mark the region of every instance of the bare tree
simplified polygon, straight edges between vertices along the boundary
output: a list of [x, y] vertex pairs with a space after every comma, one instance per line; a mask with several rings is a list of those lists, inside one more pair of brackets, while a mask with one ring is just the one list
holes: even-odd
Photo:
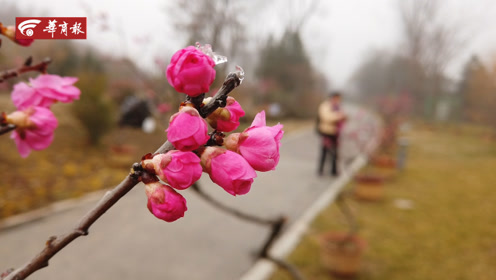
[[432, 115], [434, 106], [440, 94], [445, 91], [444, 84], [446, 80], [445, 71], [449, 65], [461, 52], [466, 41], [463, 35], [463, 30], [460, 24], [456, 22], [449, 23], [442, 13], [443, 7], [440, 0], [401, 0], [399, 4], [401, 20], [404, 31], [404, 45], [405, 55], [409, 61], [411, 70], [416, 81], [416, 88], [409, 89], [424, 101], [424, 115]]
[[289, 0], [291, 1], [284, 1], [282, 4], [287, 5], [288, 11], [287, 16], [289, 17], [286, 19], [287, 23], [287, 30], [295, 32], [300, 32], [306, 23], [310, 20], [317, 10], [321, 0], [299, 1], [295, 1]]
[[245, 24], [242, 17], [242, 10], [246, 4], [242, 1], [236, 0], [211, 1], [207, 0], [192, 0], [190, 1], [176, 1], [176, 5], [172, 9], [175, 25], [180, 31], [185, 33], [189, 44], [193, 44], [198, 41], [203, 44], [207, 43], [211, 44], [216, 52], [229, 57], [231, 59], [240, 55], [243, 51], [243, 46], [247, 39], [246, 36]]

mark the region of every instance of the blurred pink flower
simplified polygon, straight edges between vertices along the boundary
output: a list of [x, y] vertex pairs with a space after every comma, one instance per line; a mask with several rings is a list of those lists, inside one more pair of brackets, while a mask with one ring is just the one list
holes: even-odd
[[225, 145], [228, 149], [241, 154], [245, 159], [255, 170], [264, 172], [267, 171], [274, 170], [279, 161], [280, 155], [279, 151], [280, 145], [280, 141], [284, 133], [282, 129], [284, 125], [278, 124], [272, 127], [266, 126], [265, 111], [263, 111], [257, 114], [251, 126], [243, 131], [242, 133], [235, 133], [228, 136], [225, 141]]
[[207, 117], [207, 121], [211, 126], [219, 131], [226, 132], [230, 132], [236, 129], [240, 125], [239, 121], [240, 117], [244, 116], [245, 113], [240, 104], [232, 97], [227, 97], [227, 105], [223, 108], [218, 108], [211, 114]]
[[162, 114], [164, 114], [170, 111], [171, 109], [171, 105], [167, 103], [162, 103], [157, 106], [157, 111]]
[[31, 107], [21, 111], [14, 112], [6, 117], [8, 123], [16, 125], [16, 130], [11, 135], [11, 139], [14, 139], [16, 145], [21, 157], [25, 158], [30, 154], [31, 150], [42, 150], [48, 147], [52, 143], [54, 136], [54, 131], [58, 125], [58, 122], [53, 113], [49, 109], [42, 107]]
[[234, 196], [248, 193], [250, 189], [254, 179], [257, 175], [254, 170], [243, 157], [236, 153], [217, 147], [207, 147], [201, 157], [201, 161], [204, 171], [208, 173], [212, 181], [220, 186], [229, 193]]
[[16, 39], [15, 42], [20, 45], [26, 47], [30, 46], [34, 41], [34, 39]]
[[208, 56], [199, 50], [192, 46], [179, 50], [172, 56], [171, 61], [167, 68], [166, 75], [168, 82], [174, 87], [176, 91], [184, 93], [192, 97], [195, 97], [210, 90], [210, 86], [214, 81], [216, 72], [214, 68], [215, 62]]
[[185, 211], [187, 211], [186, 201], [184, 197], [180, 194], [170, 187], [159, 182], [153, 182], [145, 185], [145, 191], [148, 198], [147, 206], [150, 212], [156, 217], [167, 222], [172, 222], [184, 216]]
[[168, 139], [174, 146], [177, 149], [183, 151], [192, 151], [205, 144], [209, 140], [207, 123], [199, 114], [197, 110], [191, 107], [183, 107], [179, 112], [171, 116], [169, 127], [166, 131]]
[[12, 94], [12, 100], [18, 109], [24, 109], [31, 106], [49, 107], [57, 101], [65, 103], [71, 102], [75, 99], [79, 99], [80, 93], [81, 93], [79, 89], [72, 85], [79, 79], [74, 77], [61, 77], [57, 75], [43, 74], [34, 79], [30, 78], [30, 82], [31, 86], [25, 83], [21, 82], [15, 85]]
[[200, 158], [192, 152], [185, 152], [173, 150], [163, 154], [155, 155], [152, 160], [155, 170], [155, 172], [160, 179], [169, 184], [173, 188], [181, 190], [188, 188], [195, 182], [200, 179], [202, 172], [202, 168], [200, 164]]
[[15, 42], [20, 45], [23, 46], [27, 47], [31, 45], [34, 41], [34, 39], [16, 39]]

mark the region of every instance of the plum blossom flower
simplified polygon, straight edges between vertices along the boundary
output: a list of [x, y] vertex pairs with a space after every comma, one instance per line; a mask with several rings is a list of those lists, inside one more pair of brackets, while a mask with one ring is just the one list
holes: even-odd
[[284, 133], [282, 129], [284, 125], [278, 124], [272, 127], [266, 126], [265, 111], [258, 113], [250, 127], [246, 129], [241, 133], [235, 133], [228, 136], [225, 140], [225, 144], [226, 148], [242, 155], [245, 159], [255, 170], [264, 172], [267, 171], [274, 170], [279, 161], [280, 155], [279, 151], [280, 145], [280, 141]]
[[172, 222], [184, 216], [185, 211], [187, 211], [186, 201], [184, 197], [180, 194], [170, 187], [159, 182], [153, 182], [145, 185], [145, 191], [148, 198], [147, 206], [150, 212], [156, 217], [167, 222]]
[[192, 151], [205, 144], [209, 140], [207, 124], [203, 118], [202, 119], [197, 110], [191, 107], [181, 107], [179, 112], [171, 116], [169, 127], [166, 131], [167, 131], [168, 140], [173, 144], [176, 149], [183, 151]]
[[[213, 128], [223, 132], [230, 132], [236, 129], [240, 125], [239, 120], [245, 113], [240, 104], [232, 97], [227, 97], [226, 106], [223, 108], [218, 108], [211, 114], [207, 117], [207, 121]], [[203, 103], [208, 103], [210, 98], [205, 99]]]
[[79, 98], [81, 92], [78, 88], [72, 85], [79, 79], [74, 77], [61, 77], [57, 75], [43, 74], [34, 79], [30, 78], [30, 85], [22, 82], [15, 85], [11, 96], [13, 102], [18, 109], [24, 109], [30, 106], [50, 107], [54, 103], [58, 101], [60, 102], [67, 103]]
[[208, 173], [212, 181], [217, 184], [233, 196], [242, 195], [248, 193], [255, 177], [257, 176], [254, 170], [243, 157], [238, 154], [228, 150], [223, 149], [219, 147], [207, 147], [201, 157], [201, 161], [204, 171]]
[[214, 68], [215, 63], [210, 57], [193, 46], [189, 46], [189, 47], [179, 50], [172, 56], [171, 61], [166, 70], [166, 76], [169, 83], [174, 87], [176, 91], [184, 93], [192, 97], [195, 97], [210, 90], [210, 86], [214, 81], [216, 72]]
[[16, 130], [11, 134], [11, 138], [15, 141], [16, 145], [21, 157], [25, 158], [30, 154], [31, 150], [42, 150], [50, 146], [54, 138], [54, 131], [58, 125], [58, 122], [53, 113], [49, 109], [42, 107], [31, 107], [20, 111], [16, 111], [6, 116], [6, 122], [12, 124], [16, 125]]
[[152, 160], [156, 175], [162, 180], [167, 183], [172, 187], [176, 189], [181, 190], [188, 188], [195, 182], [200, 179], [202, 172], [202, 168], [200, 164], [200, 158], [192, 152], [184, 152], [176, 150], [172, 150], [164, 154], [155, 155]]

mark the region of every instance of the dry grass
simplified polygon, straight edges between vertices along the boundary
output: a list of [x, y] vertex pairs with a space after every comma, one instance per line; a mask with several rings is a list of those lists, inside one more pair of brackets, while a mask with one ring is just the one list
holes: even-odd
[[[411, 143], [407, 168], [386, 184], [386, 200], [376, 203], [360, 203], [350, 199], [350, 203], [358, 217], [361, 228], [360, 233], [369, 243], [364, 259], [364, 267], [358, 279], [394, 279], [413, 280], [436, 279], [476, 279], [485, 280], [496, 279], [496, 197], [495, 193], [496, 181], [496, 143], [485, 136], [490, 135], [486, 129], [462, 126], [422, 126], [416, 127], [410, 136]], [[299, 267], [308, 279], [333, 279], [320, 264], [318, 237], [324, 232], [346, 228], [343, 218], [335, 205], [331, 205], [314, 222], [310, 231], [288, 259]], [[393, 204], [396, 199], [412, 200], [414, 209], [409, 210], [399, 209]], [[290, 279], [279, 270], [271, 279], [275, 280]]]

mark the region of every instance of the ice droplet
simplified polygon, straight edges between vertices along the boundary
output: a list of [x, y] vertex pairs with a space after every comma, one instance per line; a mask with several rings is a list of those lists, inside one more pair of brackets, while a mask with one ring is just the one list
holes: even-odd
[[213, 57], [212, 58], [214, 61], [216, 65], [224, 63], [228, 61], [227, 57], [225, 56], [220, 55], [213, 53]]
[[245, 73], [243, 69], [238, 65], [235, 66], [236, 70], [235, 73], [238, 78], [240, 81], [241, 84], [242, 82], [245, 77]]
[[216, 65], [224, 63], [228, 61], [227, 57], [217, 54], [216, 53], [212, 51], [212, 48], [210, 44], [206, 44], [202, 46], [199, 42], [196, 42], [195, 44], [196, 48], [211, 58], [213, 58], [212, 59]]

